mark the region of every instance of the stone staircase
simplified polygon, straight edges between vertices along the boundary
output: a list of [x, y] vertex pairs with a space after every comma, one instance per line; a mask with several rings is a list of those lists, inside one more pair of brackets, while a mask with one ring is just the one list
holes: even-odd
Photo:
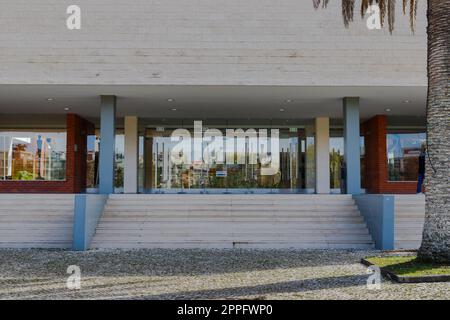
[[425, 214], [425, 195], [395, 195], [395, 249], [418, 249], [421, 243]]
[[109, 196], [103, 215], [97, 227], [91, 248], [275, 248], [353, 248], [364, 249], [373, 248], [374, 244], [362, 217], [350, 195], [191, 195], [150, 195], [137, 195], [115, 194]]
[[74, 194], [0, 194], [0, 248], [72, 248], [72, 236], [74, 209]]

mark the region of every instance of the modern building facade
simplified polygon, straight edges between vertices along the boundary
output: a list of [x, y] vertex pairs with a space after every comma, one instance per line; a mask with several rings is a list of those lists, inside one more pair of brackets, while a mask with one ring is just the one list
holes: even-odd
[[368, 30], [365, 20], [357, 21], [348, 29], [343, 28], [339, 4], [331, 2], [328, 10], [315, 11], [311, 1], [288, 0], [272, 1], [161, 0], [153, 1], [79, 1], [75, 4], [80, 8], [80, 29], [67, 28], [73, 12], [67, 13], [70, 2], [50, 0], [35, 2], [2, 1], [0, 25], [0, 193], [175, 194], [416, 194], [419, 154], [425, 140], [426, 70], [426, 30], [425, 2], [419, 5], [416, 32], [411, 34], [407, 20], [398, 12], [397, 26], [392, 36], [385, 30]]

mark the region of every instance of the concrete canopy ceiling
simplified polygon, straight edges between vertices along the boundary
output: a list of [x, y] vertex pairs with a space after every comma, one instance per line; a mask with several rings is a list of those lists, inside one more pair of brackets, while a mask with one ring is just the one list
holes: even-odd
[[388, 114], [392, 116], [406, 116], [423, 117], [425, 114], [427, 87], [294, 87], [284, 86], [120, 86], [39, 85], [38, 85], [0, 85], [0, 114], [63, 114], [70, 112], [97, 121], [100, 113], [100, 95], [116, 95], [118, 99], [117, 104], [117, 116], [135, 115], [141, 118], [230, 119], [310, 119], [320, 116], [327, 116], [337, 119], [342, 118], [342, 98], [346, 96], [359, 96], [361, 100], [361, 118], [366, 119], [377, 114]]

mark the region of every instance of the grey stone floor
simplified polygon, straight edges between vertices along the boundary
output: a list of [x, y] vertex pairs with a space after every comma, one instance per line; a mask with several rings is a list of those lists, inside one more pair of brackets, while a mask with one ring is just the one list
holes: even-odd
[[[359, 263], [360, 258], [377, 253], [373, 251], [313, 250], [309, 251], [293, 250], [135, 250], [123, 251], [119, 250], [76, 252], [53, 250], [16, 250], [2, 249], [0, 253], [0, 299], [450, 299], [450, 283], [426, 284], [398, 284], [383, 280], [380, 290], [369, 290], [366, 285], [367, 279], [366, 268]], [[68, 265], [78, 265], [81, 269], [81, 290], [69, 290], [66, 286]]]

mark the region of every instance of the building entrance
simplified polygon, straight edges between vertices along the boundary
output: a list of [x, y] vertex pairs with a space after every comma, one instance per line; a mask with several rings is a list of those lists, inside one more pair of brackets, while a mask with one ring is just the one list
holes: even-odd
[[209, 126], [200, 121], [194, 121], [193, 125], [181, 128], [156, 127], [145, 129], [145, 191], [152, 193], [314, 193], [314, 136], [307, 134], [306, 128], [247, 127], [243, 128], [222, 126]]

